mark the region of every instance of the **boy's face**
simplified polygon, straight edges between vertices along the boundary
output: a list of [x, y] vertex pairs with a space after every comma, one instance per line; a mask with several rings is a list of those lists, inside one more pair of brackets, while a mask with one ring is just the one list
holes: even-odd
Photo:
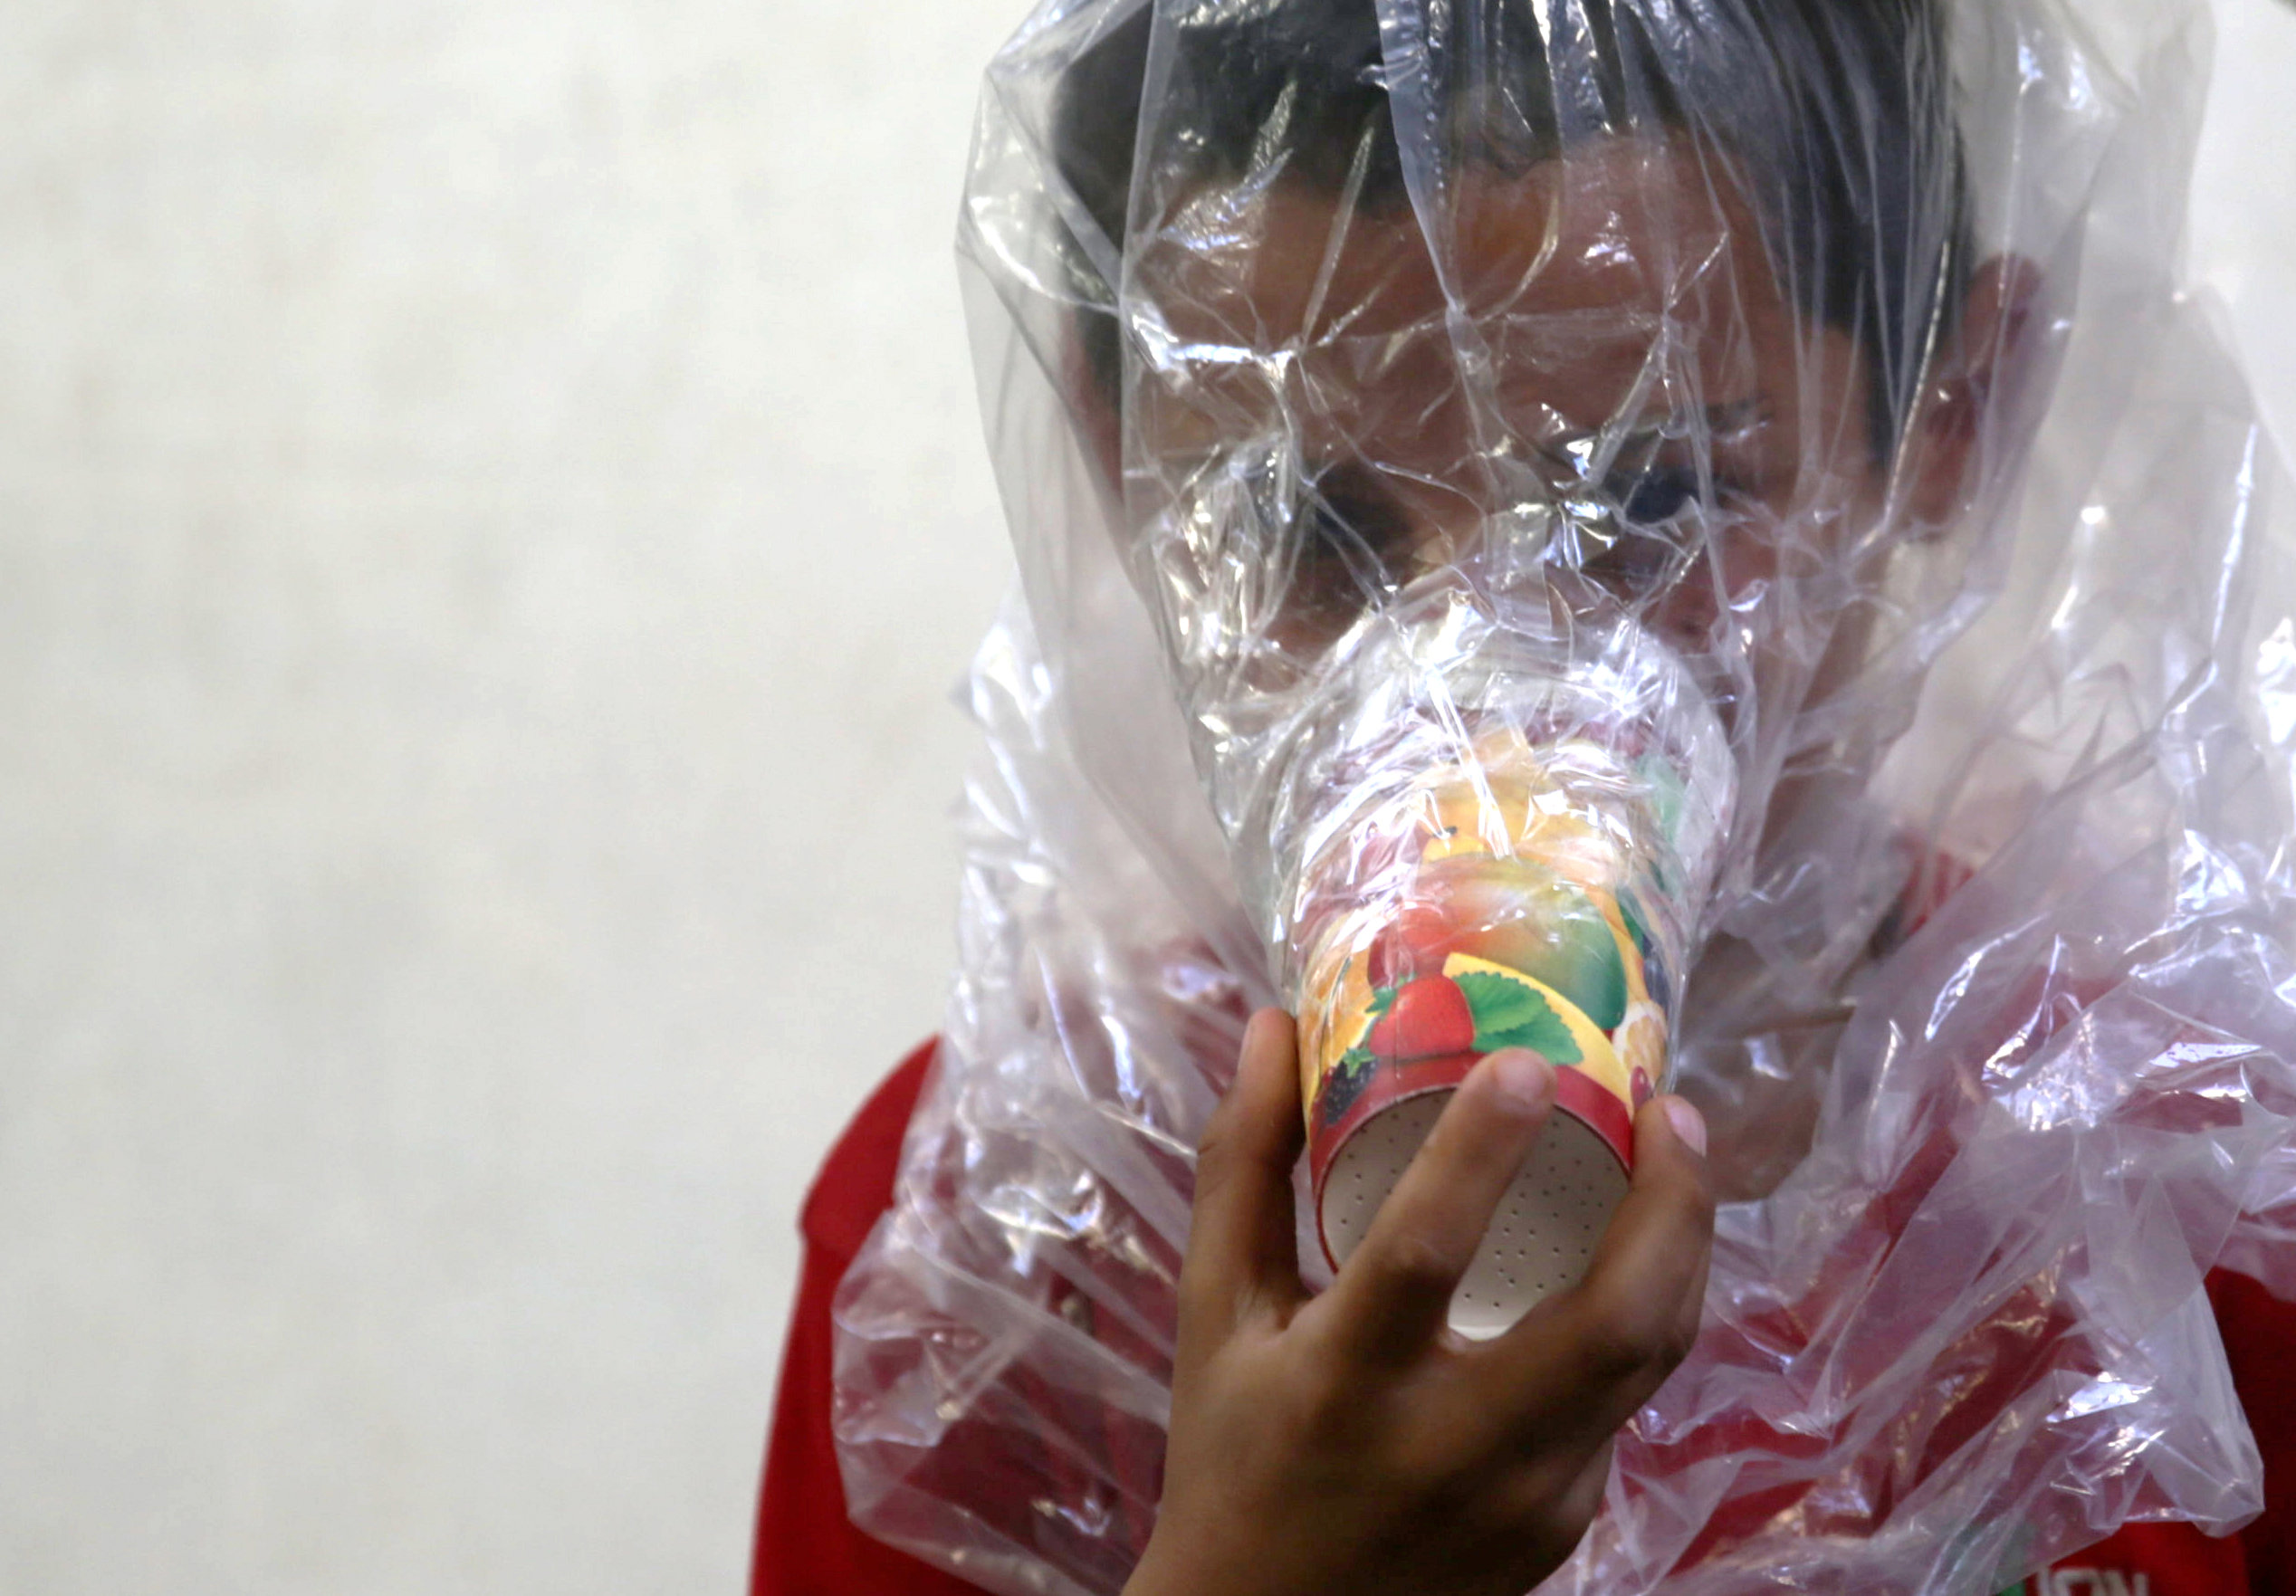
[[[1730, 652], [1763, 676], [1831, 627], [1789, 615], [1819, 601], [1832, 614], [1880, 575], [1874, 549], [1889, 483], [1873, 444], [1869, 364], [1851, 336], [1801, 314], [1769, 263], [1756, 216], [1733, 182], [1687, 138], [1617, 136], [1514, 173], [1468, 170], [1449, 200], [1434, 244], [1409, 205], [1372, 213], [1297, 183], [1199, 189], [1143, 241], [1132, 291], [1159, 308], [1170, 338], [1163, 360], [1133, 395], [1134, 473], [1145, 472], [1179, 508], [1237, 452], [1284, 439], [1333, 518], [1346, 524], [1395, 583], [1465, 557], [1510, 508], [1545, 502], [1567, 511], [1544, 558], [1550, 580], [1592, 604], [1626, 604], [1688, 656]], [[1270, 630], [1285, 650], [1311, 655], [1352, 622], [1363, 601], [1341, 546], [1299, 516], [1300, 554]]]

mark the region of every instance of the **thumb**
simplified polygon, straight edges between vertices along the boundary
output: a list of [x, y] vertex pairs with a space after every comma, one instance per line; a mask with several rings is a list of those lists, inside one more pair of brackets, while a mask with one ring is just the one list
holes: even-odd
[[1290, 1015], [1271, 1008], [1255, 1015], [1247, 1027], [1235, 1081], [1208, 1126], [1198, 1150], [1194, 1204], [1180, 1293], [1182, 1343], [1198, 1334], [1223, 1342], [1246, 1315], [1270, 1305], [1287, 1308], [1304, 1297], [1297, 1265], [1292, 1176], [1304, 1140], [1295, 1024]]

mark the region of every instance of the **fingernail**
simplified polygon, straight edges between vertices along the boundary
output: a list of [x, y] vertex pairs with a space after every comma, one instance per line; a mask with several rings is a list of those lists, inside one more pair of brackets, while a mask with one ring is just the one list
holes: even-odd
[[1551, 1083], [1551, 1069], [1537, 1054], [1524, 1048], [1510, 1048], [1491, 1055], [1490, 1063], [1496, 1086], [1506, 1104], [1518, 1113], [1528, 1115], [1544, 1107]]
[[1248, 1047], [1266, 1034], [1280, 1034], [1281, 1028], [1291, 1024], [1291, 1016], [1280, 1008], [1268, 1007], [1255, 1011], [1248, 1019], [1245, 1035], [1245, 1044]]
[[1669, 1095], [1662, 1100], [1669, 1121], [1676, 1135], [1701, 1156], [1707, 1151], [1707, 1127], [1702, 1116], [1693, 1104], [1680, 1096]]

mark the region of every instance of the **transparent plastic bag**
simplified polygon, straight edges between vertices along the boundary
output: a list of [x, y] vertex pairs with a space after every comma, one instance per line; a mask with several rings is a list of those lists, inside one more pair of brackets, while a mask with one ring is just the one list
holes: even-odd
[[[1115, 1591], [1153, 1523], [1194, 1148], [1253, 1006], [1301, 999], [1319, 847], [1368, 835], [1350, 800], [1410, 722], [1413, 761], [1489, 772], [1487, 640], [1536, 639], [1551, 682], [1645, 656], [1725, 757], [1715, 837], [1682, 900], [1670, 1067], [1708, 1114], [1725, 1204], [1698, 1346], [1620, 1438], [1603, 1515], [1554, 1582], [1575, 1590], [1991, 1591], [2136, 1518], [2234, 1527], [2259, 1507], [2258, 1467], [2200, 1283], [2219, 1264], [2296, 1292], [2296, 990], [2289, 958], [2296, 582], [2264, 500], [2273, 464], [2234, 362], [2175, 272], [2209, 36], [2205, 8], [2178, 0], [1050, 0], [996, 58], [984, 91], [959, 247], [983, 407], [1020, 565], [1021, 596], [981, 646], [968, 691], [987, 749], [970, 784], [959, 971], [936, 1072], [912, 1125], [896, 1199], [837, 1297], [837, 1428], [850, 1509], [861, 1526], [996, 1591]], [[1400, 901], [1388, 855], [1356, 852], [1354, 875]], [[1303, 1171], [1302, 1259], [1325, 1269]]]

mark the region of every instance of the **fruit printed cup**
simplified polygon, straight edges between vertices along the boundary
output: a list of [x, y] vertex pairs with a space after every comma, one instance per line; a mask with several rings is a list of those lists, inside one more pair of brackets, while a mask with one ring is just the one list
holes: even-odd
[[1558, 736], [1507, 729], [1480, 733], [1453, 763], [1393, 784], [1355, 809], [1304, 874], [1297, 991], [1310, 1166], [1320, 1237], [1335, 1268], [1344, 1262], [1458, 1085], [1483, 1056], [1505, 1048], [1527, 1047], [1555, 1066], [1557, 1107], [1503, 1204], [1450, 1307], [1453, 1329], [1478, 1339], [1501, 1333], [1547, 1293], [1575, 1284], [1629, 1182], [1634, 1111], [1667, 1085], [1674, 998], [1731, 788], [1726, 759], [1691, 757], [1631, 726], [1599, 735], [1581, 724]]

